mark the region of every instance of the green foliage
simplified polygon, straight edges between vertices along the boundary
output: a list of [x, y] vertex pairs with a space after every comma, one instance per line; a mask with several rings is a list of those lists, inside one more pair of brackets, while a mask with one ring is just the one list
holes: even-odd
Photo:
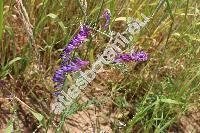
[[1, 0], [0, 3], [0, 41], [2, 41], [3, 27], [3, 0]]
[[16, 62], [22, 59], [21, 57], [17, 57], [15, 58], [10, 61], [4, 66], [0, 69], [0, 78], [3, 79], [9, 74], [10, 67]]
[[[143, 132], [147, 133], [152, 132], [167, 132], [174, 123], [178, 123], [179, 120], [188, 110], [192, 106], [198, 107], [200, 80], [200, 65], [199, 60], [200, 56], [199, 35], [200, 24], [199, 20], [200, 6], [198, 0], [107, 0], [87, 0], [88, 7], [85, 13], [81, 0], [45, 0], [41, 1], [31, 0], [24, 0], [23, 5], [30, 19], [30, 24], [34, 26], [28, 29], [33, 31], [34, 43], [29, 40], [30, 36], [27, 32], [27, 24], [19, 14], [19, 9], [15, 9], [16, 2], [12, 0], [6, 1], [1, 0], [0, 3], [0, 71], [0, 79], [7, 81], [8, 86], [5, 90], [0, 88], [0, 95], [5, 96], [11, 93], [29, 105], [32, 109], [27, 111], [37, 121], [36, 125], [41, 127], [37, 130], [46, 131], [52, 127], [59, 132], [66, 132], [64, 125], [69, 122], [67, 118], [72, 116], [78, 112], [86, 109], [91, 105], [101, 108], [108, 103], [109, 113], [105, 115], [113, 125], [113, 132], [133, 132]], [[86, 89], [91, 90], [90, 94], [86, 90], [87, 95], [96, 97], [81, 104], [78, 102], [82, 95], [69, 107], [59, 116], [51, 113], [49, 107], [53, 99], [51, 95], [54, 90], [51, 79], [60, 62], [59, 57], [63, 47], [72, 39], [79, 29], [80, 23], [87, 23], [92, 29], [92, 36], [80, 48], [75, 51], [73, 55], [77, 55], [91, 63], [89, 69], [98, 56], [108, 44], [110, 31], [123, 32], [126, 28], [126, 18], [134, 17], [142, 21], [141, 12], [150, 18], [150, 22], [143, 28], [139, 34], [133, 35], [134, 39], [129, 45], [139, 50], [143, 50], [149, 52], [149, 61], [141, 63], [123, 63], [117, 66], [113, 65], [105, 66], [106, 71], [98, 76]], [[102, 15], [105, 8], [110, 9], [112, 15], [111, 20], [111, 24], [107, 30], [96, 31], [105, 21]], [[7, 125], [6, 132], [11, 132], [12, 128], [17, 126], [17, 121], [9, 121]], [[99, 88], [94, 85], [97, 84], [103, 86], [102, 94], [93, 95], [94, 88]], [[115, 122], [124, 122], [126, 126], [120, 128]], [[16, 103], [18, 106], [13, 108], [22, 113], [24, 110], [18, 107], [21, 103]], [[71, 85], [70, 79], [65, 82], [64, 89]], [[111, 118], [116, 112], [120, 112], [122, 117], [117, 117]], [[55, 119], [59, 119], [58, 126], [54, 123]], [[16, 119], [20, 119], [19, 114]], [[102, 97], [106, 99], [101, 101]]]
[[13, 131], [13, 122], [14, 121], [10, 120], [7, 125], [8, 125], [6, 129], [3, 130], [4, 133], [12, 133]]

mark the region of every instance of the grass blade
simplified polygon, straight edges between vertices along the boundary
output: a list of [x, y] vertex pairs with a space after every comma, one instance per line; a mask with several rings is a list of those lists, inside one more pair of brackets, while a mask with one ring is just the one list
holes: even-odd
[[166, 0], [167, 6], [170, 16], [172, 20], [173, 22], [174, 20], [174, 18], [171, 7], [169, 0]]
[[0, 3], [0, 42], [2, 40], [3, 26], [3, 0], [1, 0]]
[[130, 133], [132, 129], [132, 128], [138, 121], [142, 119], [145, 115], [157, 102], [158, 101], [155, 102], [152, 104], [143, 109], [135, 115], [133, 119], [130, 121], [129, 120], [128, 126], [126, 130], [126, 133]]

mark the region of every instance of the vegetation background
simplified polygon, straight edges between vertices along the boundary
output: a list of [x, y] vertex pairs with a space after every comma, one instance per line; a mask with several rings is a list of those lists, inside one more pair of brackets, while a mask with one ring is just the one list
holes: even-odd
[[[80, 0], [0, 0], [0, 104], [0, 132], [59, 132], [103, 132], [128, 132], [154, 132], [158, 133], [163, 132], [173, 132], [196, 133], [200, 132], [200, 68], [200, 0], [87, 0], [87, 6], [86, 17]], [[105, 47], [110, 39], [104, 35], [111, 31], [122, 32], [126, 29], [126, 17], [131, 17], [141, 19], [141, 12], [147, 16], [152, 16], [150, 22], [139, 34], [135, 36], [131, 46], [139, 50], [143, 50], [149, 53], [149, 59], [147, 62], [139, 63], [132, 62], [128, 64], [128, 72], [124, 73], [122, 71], [111, 66], [106, 66], [106, 71], [98, 75], [71, 107], [66, 109], [61, 115], [55, 115], [50, 112], [50, 105], [54, 98], [52, 94], [54, 91], [52, 79], [54, 72], [59, 65], [59, 55], [64, 47], [79, 29], [80, 23], [87, 17], [89, 22], [93, 22], [97, 27], [105, 21], [101, 17], [105, 9], [110, 9], [112, 16], [111, 23], [108, 30], [103, 33], [96, 32], [94, 28], [93, 34], [76, 54], [90, 61], [90, 65], [96, 60], [97, 56]], [[69, 84], [71, 78], [69, 74]]]

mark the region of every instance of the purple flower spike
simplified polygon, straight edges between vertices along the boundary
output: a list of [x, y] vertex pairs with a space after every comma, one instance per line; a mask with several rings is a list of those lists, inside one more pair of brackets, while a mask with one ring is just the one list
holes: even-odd
[[109, 9], [107, 9], [105, 10], [103, 15], [106, 20], [106, 22], [104, 26], [104, 29], [108, 28], [108, 27], [110, 23], [111, 14]]
[[78, 66], [83, 67], [87, 66], [89, 63], [89, 61], [84, 61], [79, 58], [76, 58], [75, 61]]
[[125, 61], [129, 62], [130, 61], [135, 61], [140, 62], [149, 60], [148, 59], [148, 54], [142, 51], [141, 52], [133, 53], [132, 55], [128, 54], [121, 54], [117, 55], [116, 60], [115, 58], [115, 62]]
[[62, 87], [63, 84], [66, 78], [65, 74], [66, 76], [66, 72], [64, 71], [63, 70], [63, 69], [59, 69], [59, 71], [58, 69], [54, 75], [53, 79], [52, 80], [57, 84], [53, 87], [58, 88]]
[[[90, 34], [90, 30], [87, 25], [82, 25], [84, 26], [81, 26], [79, 33], [75, 36], [73, 38], [69, 43], [63, 50], [63, 52], [60, 56], [60, 57], [62, 60], [62, 62], [60, 68], [57, 70], [56, 71], [52, 80], [57, 84], [54, 87], [58, 89], [62, 88], [63, 85], [66, 79], [66, 74], [73, 71], [76, 71], [88, 65], [89, 63], [88, 61], [84, 61], [79, 58], [75, 58], [75, 60], [74, 61], [70, 61], [71, 56], [70, 58], [71, 53], [74, 49], [79, 47], [79, 45], [87, 39]], [[56, 93], [55, 95], [57, 95]]]
[[70, 59], [67, 58], [66, 60], [66, 57], [69, 57], [70, 53], [76, 48], [80, 46], [79, 45], [87, 39], [90, 34], [90, 28], [89, 30], [88, 26], [85, 25], [81, 26], [79, 33], [74, 37], [73, 38], [69, 43], [65, 49], [64, 47], [63, 53], [61, 57], [65, 63], [66, 62]]
[[127, 54], [122, 54], [124, 55], [120, 55], [120, 58], [125, 61], [131, 61], [132, 59], [131, 55]]
[[147, 61], [148, 59], [148, 54], [142, 51], [137, 53], [132, 54], [132, 59], [139, 62], [143, 61]]
[[79, 58], [77, 58], [73, 61], [75, 62], [70, 62], [70, 64], [68, 65], [63, 65], [56, 71], [52, 80], [57, 84], [53, 87], [57, 88], [61, 88], [63, 85], [66, 78], [66, 74], [69, 72], [76, 71], [88, 65], [89, 63], [88, 61], [84, 61]]

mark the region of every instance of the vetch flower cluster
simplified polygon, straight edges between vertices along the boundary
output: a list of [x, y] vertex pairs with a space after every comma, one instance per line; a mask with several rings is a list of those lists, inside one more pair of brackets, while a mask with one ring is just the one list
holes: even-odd
[[[135, 61], [145, 61], [148, 59], [148, 55], [144, 52], [143, 51], [141, 52], [133, 53], [132, 55], [128, 54], [119, 54], [123, 51], [118, 47], [117, 43], [118, 44], [124, 48], [127, 46], [127, 45], [131, 40], [126, 39], [126, 38], [119, 33], [118, 32], [114, 38], [114, 42], [111, 43], [110, 46], [106, 47], [106, 48], [101, 56], [98, 56], [98, 58], [96, 62], [92, 65], [92, 69], [91, 70], [87, 70], [84, 72], [80, 71], [80, 76], [74, 80], [75, 82], [76, 83], [69, 88], [68, 88], [66, 93], [62, 90], [60, 95], [59, 93], [55, 100], [55, 104], [54, 102], [51, 107], [55, 114], [59, 114], [64, 110], [66, 106], [70, 106], [73, 102], [73, 100], [77, 98], [81, 92], [81, 90], [82, 90], [86, 89], [87, 85], [92, 82], [95, 78], [97, 73], [99, 73], [103, 71], [103, 64], [110, 64], [116, 61], [116, 56], [120, 57], [117, 59], [128, 61], [134, 60]], [[78, 65], [84, 65], [88, 63], [80, 60], [78, 61], [82, 62]], [[61, 70], [63, 71], [67, 71], [72, 70], [66, 67]], [[59, 78], [59, 76], [62, 77], [62, 73], [60, 70], [60, 74], [58, 71]], [[139, 26], [144, 26], [144, 22], [141, 23], [143, 24], [139, 24]], [[145, 21], [145, 26], [148, 21], [146, 19]], [[76, 70], [78, 69], [74, 68], [72, 68]], [[138, 28], [138, 25], [137, 27], [134, 28]], [[134, 31], [135, 29], [131, 30]], [[64, 79], [62, 78], [61, 78], [62, 80]]]
[[143, 51], [135, 53], [132, 54], [132, 59], [139, 62], [143, 61], [147, 61], [148, 59], [148, 54]]
[[130, 54], [118, 54], [117, 58], [116, 58], [115, 62], [124, 61], [128, 61], [126, 62], [133, 61], [139, 62], [143, 61], [147, 61], [148, 59], [148, 54], [143, 51], [139, 52], [138, 52]]
[[104, 29], [108, 28], [109, 24], [110, 24], [111, 14], [109, 9], [107, 9], [105, 10], [103, 15], [106, 20], [106, 22], [104, 26]]
[[[81, 92], [82, 89], [82, 92], [85, 88], [86, 90], [87, 85], [93, 81], [95, 79], [96, 75], [104, 70], [103, 68], [103, 64], [107, 64], [106, 65], [110, 64], [114, 62], [116, 58], [117, 52], [120, 52], [113, 49], [119, 50], [120, 48], [116, 45], [119, 44], [122, 46], [125, 46], [124, 42], [125, 43], [126, 41], [126, 45], [129, 41], [130, 40], [125, 39], [125, 37], [118, 33], [115, 37], [116, 40], [120, 40], [121, 41], [116, 41], [105, 49], [102, 55], [98, 57], [97, 61], [92, 65], [92, 69], [91, 70], [87, 70], [84, 72], [80, 71], [81, 77], [80, 75], [77, 79], [73, 79], [75, 80], [75, 85], [72, 85], [67, 91], [67, 93], [65, 93], [62, 89], [61, 93], [63, 96], [60, 95], [60, 94], [55, 98], [57, 98], [55, 103], [52, 106], [52, 110], [53, 110], [55, 114], [59, 114], [63, 111], [66, 105], [67, 106], [68, 106], [72, 104], [74, 99], [76, 99]], [[60, 103], [63, 103], [65, 106], [64, 106]], [[124, 44], [121, 44], [122, 43]]]
[[87, 39], [90, 34], [90, 32], [89, 28], [85, 25], [83, 25], [82, 27], [81, 25], [80, 31], [69, 43], [64, 49], [62, 54], [61, 55], [62, 63], [59, 69], [57, 70], [56, 71], [52, 80], [56, 83], [55, 88], [59, 89], [63, 86], [64, 82], [66, 79], [66, 74], [70, 72], [76, 71], [88, 65], [89, 63], [88, 61], [84, 61], [77, 57], [71, 61], [70, 58], [71, 53], [74, 49], [79, 47], [81, 43], [82, 43]]
[[64, 48], [62, 55], [61, 53], [61, 57], [63, 60], [63, 64], [67, 62], [70, 58], [70, 55], [71, 53], [74, 49], [79, 47], [81, 43], [82, 43], [87, 39], [90, 34], [90, 28], [89, 30], [88, 26], [84, 25], [82, 27], [81, 25], [80, 31], [69, 43], [66, 47], [67, 48]]
[[66, 79], [66, 75], [69, 71], [70, 72], [76, 71], [88, 65], [89, 63], [88, 61], [84, 61], [79, 58], [76, 58], [73, 62], [69, 62], [71, 63], [67, 65], [63, 65], [59, 68], [61, 69], [56, 70], [55, 74], [53, 78], [53, 81], [58, 84], [55, 85], [55, 88], [61, 88], [63, 86], [64, 82]]
[[[69, 72], [76, 71], [88, 65], [89, 63], [88, 61], [84, 61], [79, 58], [76, 58], [75, 61], [69, 62], [70, 61], [71, 53], [74, 49], [79, 47], [81, 43], [85, 41], [88, 37], [90, 34], [90, 30], [88, 26], [86, 25], [82, 25], [78, 34], [74, 37], [73, 38], [69, 43], [64, 49], [62, 54], [60, 56], [61, 60], [62, 58], [62, 63], [60, 68], [57, 70], [56, 71], [53, 78], [53, 81], [56, 83], [55, 88], [59, 89], [60, 88], [63, 86], [64, 82], [66, 79], [66, 74]], [[106, 9], [103, 15], [104, 16], [106, 20], [106, 25], [105, 23], [104, 28], [107, 28], [110, 22], [110, 19], [111, 15], [109, 9]], [[85, 5], [86, 4], [87, 2], [85, 1]], [[58, 95], [56, 92], [55, 95]], [[83, 0], [82, 3], [83, 5]]]

